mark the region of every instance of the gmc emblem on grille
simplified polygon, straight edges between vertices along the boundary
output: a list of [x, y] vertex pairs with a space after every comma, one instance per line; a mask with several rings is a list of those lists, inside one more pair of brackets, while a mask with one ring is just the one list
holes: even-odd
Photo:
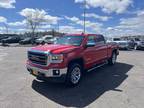
[[41, 60], [35, 56], [31, 56], [32, 61], [33, 60], [38, 60], [36, 61]]

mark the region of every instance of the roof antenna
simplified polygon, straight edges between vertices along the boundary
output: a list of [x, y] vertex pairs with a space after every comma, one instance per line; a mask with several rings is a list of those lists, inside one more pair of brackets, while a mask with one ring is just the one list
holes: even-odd
[[87, 4], [86, 0], [84, 0], [84, 15], [83, 24], [84, 28], [82, 29], [84, 29], [83, 33], [85, 34], [86, 30], [86, 4]]

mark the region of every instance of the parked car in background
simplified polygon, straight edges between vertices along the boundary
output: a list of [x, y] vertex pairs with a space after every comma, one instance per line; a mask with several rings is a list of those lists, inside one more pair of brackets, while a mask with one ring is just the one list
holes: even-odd
[[118, 44], [120, 49], [124, 49], [129, 50], [131, 49], [131, 47], [129, 43], [129, 41], [125, 40], [121, 41], [123, 40], [119, 41], [119, 43]]
[[8, 36], [1, 36], [0, 38], [0, 42], [2, 42], [2, 40], [8, 38]]
[[120, 43], [118, 42], [122, 40], [119, 38], [109, 38], [108, 40], [107, 38], [107, 43], [118, 43], [116, 44]]
[[30, 37], [28, 37], [24, 39], [20, 41], [19, 40], [19, 44], [23, 45], [26, 44], [31, 44], [32, 42], [32, 38]]
[[18, 36], [12, 36], [5, 39], [1, 39], [3, 40], [1, 41], [3, 44], [8, 43], [20, 43], [18, 42], [22, 39]]
[[55, 37], [51, 39], [50, 38], [49, 42], [46, 43], [50, 44], [54, 44], [54, 43], [58, 38], [59, 37]]
[[51, 39], [53, 39], [53, 36], [51, 35], [47, 35], [38, 39], [36, 39], [35, 43], [38, 44], [45, 44], [46, 43], [51, 44]]
[[135, 50], [142, 49], [144, 49], [144, 40], [142, 40], [138, 38], [135, 38], [131, 40], [131, 44]]
[[120, 38], [113, 38], [110, 40], [108, 40], [108, 43], [114, 43], [118, 44], [120, 49], [124, 49], [128, 50], [132, 48], [131, 47], [128, 40], [123, 40]]

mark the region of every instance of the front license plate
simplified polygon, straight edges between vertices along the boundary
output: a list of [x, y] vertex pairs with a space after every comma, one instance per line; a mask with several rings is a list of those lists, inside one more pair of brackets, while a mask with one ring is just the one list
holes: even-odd
[[33, 69], [32, 74], [37, 76], [38, 74], [38, 72], [34, 70]]

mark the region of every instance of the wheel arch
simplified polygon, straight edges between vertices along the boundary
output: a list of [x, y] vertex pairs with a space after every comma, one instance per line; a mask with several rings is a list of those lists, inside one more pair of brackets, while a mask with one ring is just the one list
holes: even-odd
[[78, 63], [80, 66], [81, 64], [81, 66], [84, 70], [84, 59], [82, 58], [75, 58], [77, 59], [73, 59], [68, 62], [68, 67], [72, 64], [74, 63]]

